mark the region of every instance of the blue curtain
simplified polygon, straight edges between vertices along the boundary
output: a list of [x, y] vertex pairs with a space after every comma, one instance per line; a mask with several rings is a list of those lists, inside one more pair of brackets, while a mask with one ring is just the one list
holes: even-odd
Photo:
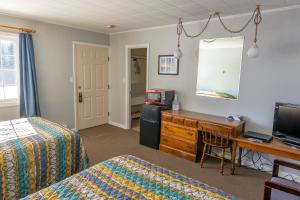
[[38, 96], [37, 83], [35, 64], [35, 60], [33, 43], [31, 34], [24, 33], [20, 33], [19, 37], [19, 41], [20, 71], [20, 116], [22, 117], [41, 116]]

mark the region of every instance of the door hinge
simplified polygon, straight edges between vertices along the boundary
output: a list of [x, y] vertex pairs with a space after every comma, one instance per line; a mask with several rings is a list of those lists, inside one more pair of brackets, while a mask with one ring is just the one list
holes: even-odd
[[108, 89], [110, 89], [110, 85], [108, 83], [107, 88]]
[[108, 116], [110, 116], [110, 112], [108, 112]]
[[110, 57], [108, 57], [108, 63], [110, 61]]

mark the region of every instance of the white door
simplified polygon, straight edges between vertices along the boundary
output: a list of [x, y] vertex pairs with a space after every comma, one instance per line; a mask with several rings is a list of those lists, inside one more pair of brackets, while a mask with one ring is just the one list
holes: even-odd
[[79, 44], [75, 44], [75, 51], [77, 90], [77, 96], [78, 128], [79, 130], [100, 125], [108, 122], [108, 49], [99, 47]]

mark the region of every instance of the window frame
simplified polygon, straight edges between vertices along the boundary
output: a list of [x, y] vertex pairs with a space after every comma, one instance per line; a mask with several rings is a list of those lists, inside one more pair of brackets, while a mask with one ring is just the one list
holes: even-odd
[[18, 48], [15, 48], [14, 53], [16, 57], [15, 61], [16, 65], [16, 78], [18, 94], [18, 97], [13, 99], [0, 99], [0, 107], [6, 107], [19, 106], [20, 102], [20, 69], [19, 50], [19, 35], [16, 33], [12, 33], [8, 32], [0, 31], [0, 40], [11, 40], [16, 42], [16, 47]]

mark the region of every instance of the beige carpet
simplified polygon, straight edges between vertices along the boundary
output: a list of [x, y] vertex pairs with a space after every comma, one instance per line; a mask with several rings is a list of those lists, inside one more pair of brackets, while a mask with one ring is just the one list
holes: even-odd
[[134, 155], [158, 165], [159, 165], [193, 178], [209, 185], [219, 188], [228, 193], [230, 193], [242, 199], [249, 200], [258, 200], [263, 198], [263, 191], [264, 181], [270, 179], [270, 174], [260, 172], [256, 170], [245, 168], [237, 168], [235, 176], [230, 175], [230, 163], [226, 162], [224, 176], [222, 176], [219, 172], [220, 161], [218, 159], [208, 158], [204, 164], [204, 168], [201, 169], [199, 163], [195, 163], [143, 146], [139, 144], [139, 133], [132, 130], [125, 130], [108, 125], [101, 126], [80, 131], [91, 165], [110, 158], [121, 155], [128, 154]]

